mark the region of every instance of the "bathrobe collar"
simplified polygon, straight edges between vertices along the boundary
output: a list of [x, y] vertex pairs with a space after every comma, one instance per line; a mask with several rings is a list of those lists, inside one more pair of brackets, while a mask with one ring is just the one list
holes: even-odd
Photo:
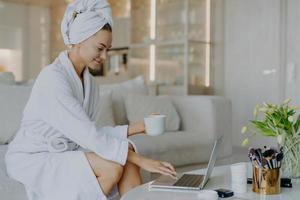
[[89, 100], [91, 83], [90, 76], [89, 72], [88, 67], [85, 67], [83, 74], [83, 78], [84, 86], [82, 84], [81, 80], [78, 75], [74, 67], [74, 66], [68, 56], [68, 51], [64, 51], [59, 55], [59, 59], [67, 71], [73, 82], [75, 82], [76, 86], [77, 90], [78, 89], [80, 101], [83, 105], [85, 108], [87, 105]]

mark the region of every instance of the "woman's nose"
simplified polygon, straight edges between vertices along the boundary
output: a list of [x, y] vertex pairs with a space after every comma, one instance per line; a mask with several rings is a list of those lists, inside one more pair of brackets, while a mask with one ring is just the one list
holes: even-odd
[[100, 56], [102, 60], [104, 60], [105, 61], [107, 57], [107, 51], [106, 50], [102, 52]]

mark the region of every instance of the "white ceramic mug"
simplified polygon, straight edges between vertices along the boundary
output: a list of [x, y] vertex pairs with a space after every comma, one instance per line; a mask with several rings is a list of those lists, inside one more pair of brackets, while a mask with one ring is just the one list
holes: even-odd
[[153, 136], [155, 136], [163, 134], [165, 130], [165, 124], [166, 116], [164, 115], [149, 115], [149, 116], [144, 118], [145, 128], [147, 134]]
[[231, 189], [236, 193], [246, 193], [247, 191], [247, 163], [245, 162], [240, 162], [242, 163], [237, 163], [233, 164], [230, 166], [231, 170]]

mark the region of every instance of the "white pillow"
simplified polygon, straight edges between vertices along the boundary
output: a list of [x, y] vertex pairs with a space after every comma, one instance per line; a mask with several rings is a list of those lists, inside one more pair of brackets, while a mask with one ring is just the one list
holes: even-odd
[[128, 94], [141, 94], [146, 95], [148, 94], [148, 90], [146, 85], [145, 84], [142, 75], [131, 80], [116, 84], [102, 85], [98, 86], [100, 87], [100, 93], [106, 91], [112, 91], [112, 98], [113, 104], [114, 118], [117, 125], [121, 125], [128, 124], [128, 121], [126, 117], [126, 112], [124, 102], [124, 97]]
[[131, 80], [131, 79], [128, 74], [120, 74], [116, 75], [112, 74], [108, 74], [107, 76], [95, 76], [94, 79], [95, 79], [97, 84], [99, 85], [106, 84], [115, 84], [120, 83]]
[[15, 78], [13, 73], [11, 72], [0, 72], [0, 84], [10, 85], [14, 85], [15, 83]]
[[12, 85], [1, 85], [0, 83], [0, 144], [4, 144], [10, 142], [10, 141], [18, 130], [19, 129], [22, 117], [23, 111], [28, 100], [31, 92], [31, 87]]
[[113, 111], [112, 96], [112, 92], [110, 91], [108, 92], [101, 92], [100, 95], [100, 101], [98, 111], [96, 115], [96, 119], [95, 122], [97, 127], [110, 126], [115, 126], [114, 116]]
[[180, 118], [174, 106], [170, 100], [165, 96], [156, 96], [136, 95], [132, 95], [132, 94], [126, 96], [125, 101], [126, 110], [128, 121], [129, 119], [130, 124], [136, 122], [143, 120], [144, 118], [145, 117], [152, 113], [157, 113], [161, 114], [166, 115], [166, 130], [169, 131], [176, 131], [179, 129], [180, 125]]

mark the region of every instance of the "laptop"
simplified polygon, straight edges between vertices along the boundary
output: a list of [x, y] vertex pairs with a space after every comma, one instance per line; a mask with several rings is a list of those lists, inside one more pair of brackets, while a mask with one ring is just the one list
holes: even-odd
[[193, 174], [183, 174], [179, 179], [175, 179], [170, 176], [163, 175], [161, 176], [150, 184], [150, 189], [171, 189], [192, 190], [202, 190], [205, 186], [207, 183], [210, 177], [214, 167], [222, 140], [223, 136], [222, 136], [215, 140], [213, 148], [210, 157], [206, 173], [205, 175]]

